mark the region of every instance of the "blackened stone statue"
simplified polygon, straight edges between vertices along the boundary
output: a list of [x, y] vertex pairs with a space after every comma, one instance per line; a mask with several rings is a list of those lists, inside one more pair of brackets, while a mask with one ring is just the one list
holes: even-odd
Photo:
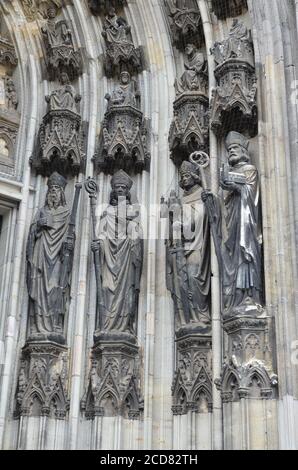
[[119, 86], [114, 89], [111, 95], [107, 94], [105, 98], [107, 99], [109, 104], [108, 107], [109, 108], [112, 106], [132, 106], [139, 109], [140, 107], [140, 94], [137, 89], [136, 82], [132, 80], [130, 74], [125, 71], [120, 74], [120, 82]]
[[114, 43], [122, 45], [126, 43], [131, 45], [133, 44], [130, 38], [130, 33], [131, 29], [124, 18], [118, 17], [116, 13], [115, 8], [110, 8], [109, 12], [105, 19], [104, 26], [104, 31], [102, 34], [106, 41], [110, 43]]
[[98, 241], [94, 242], [92, 246], [93, 251], [99, 251], [99, 280], [98, 291], [100, 307], [97, 330], [101, 335], [106, 333], [115, 335], [128, 334], [128, 337], [135, 336], [143, 256], [143, 244], [141, 227], [137, 219], [138, 215], [131, 204], [131, 197], [130, 190], [133, 184], [132, 180], [124, 171], [120, 170], [113, 177], [111, 181], [112, 191], [110, 197], [110, 203], [101, 218], [97, 229]]
[[29, 339], [40, 340], [50, 340], [64, 343], [64, 319], [67, 311], [70, 298], [70, 291], [72, 260], [75, 238], [69, 236], [69, 227], [71, 215], [66, 202], [64, 190], [67, 183], [63, 176], [54, 172], [48, 180], [48, 189], [45, 206], [38, 212], [31, 226], [27, 246], [27, 282], [29, 297], [29, 305], [30, 327]]
[[46, 101], [48, 102], [49, 106], [49, 111], [58, 110], [66, 110], [71, 111], [78, 114], [78, 104], [81, 100], [81, 96], [77, 94], [75, 89], [70, 83], [69, 77], [68, 77], [67, 73], [63, 72], [60, 77], [61, 87], [53, 91], [50, 95], [46, 97]]
[[185, 192], [180, 200], [173, 192], [168, 203], [170, 220], [170, 237], [167, 243], [167, 286], [171, 293], [175, 305], [176, 325], [176, 332], [190, 329], [200, 333], [210, 333], [210, 237], [208, 216], [201, 198], [202, 191], [201, 178], [196, 168], [192, 163], [184, 161], [180, 169], [180, 186]]
[[236, 132], [230, 132], [226, 139], [226, 147], [228, 154], [228, 166], [223, 169], [221, 177], [221, 187], [225, 191], [223, 199], [204, 191], [203, 196], [210, 219], [213, 225], [213, 233], [222, 272], [222, 281], [224, 317], [240, 313], [258, 313], [263, 302], [262, 287], [262, 230], [260, 212], [260, 191], [258, 171], [255, 166], [251, 164], [248, 150], [249, 142], [243, 135]]

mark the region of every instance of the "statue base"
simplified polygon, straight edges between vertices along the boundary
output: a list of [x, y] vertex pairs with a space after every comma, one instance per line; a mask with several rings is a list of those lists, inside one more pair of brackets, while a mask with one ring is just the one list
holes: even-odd
[[53, 333], [43, 334], [35, 333], [37, 334], [33, 334], [27, 339], [27, 343], [42, 343], [47, 342], [56, 343], [60, 345], [65, 345], [66, 341], [64, 335], [61, 333]]
[[15, 417], [26, 416], [46, 416], [58, 419], [65, 419], [69, 406], [69, 401], [67, 397], [68, 357], [68, 348], [54, 341], [39, 341], [35, 340], [28, 340], [22, 351], [21, 363], [16, 399]]
[[216, 385], [221, 392], [223, 401], [228, 402], [238, 401], [242, 398], [273, 398], [275, 394], [275, 388], [278, 382], [276, 374], [273, 372], [276, 368], [276, 364], [272, 363], [272, 350], [274, 343], [272, 323], [272, 319], [266, 313], [264, 308], [257, 306], [253, 309], [247, 309], [244, 314], [244, 305], [243, 309], [239, 308], [235, 309], [230, 317], [224, 318], [223, 327], [226, 334], [225, 341], [225, 353], [226, 359], [221, 373], [221, 377], [216, 381]]
[[91, 368], [89, 376], [87, 390], [84, 397], [81, 402], [81, 408], [87, 419], [93, 419], [97, 416], [105, 417], [120, 416], [127, 419], [139, 419], [143, 409], [143, 401], [141, 397], [139, 368], [140, 364], [139, 349], [137, 345], [137, 338], [129, 333], [123, 333], [115, 331], [107, 332], [99, 331], [94, 334], [94, 344], [91, 354]]
[[176, 334], [177, 353], [176, 356], [176, 368], [172, 388], [173, 403], [172, 410], [174, 415], [181, 415], [185, 414], [189, 411], [194, 411], [198, 413], [207, 413], [212, 411], [212, 338], [209, 327], [209, 334], [201, 334], [193, 328], [189, 328], [183, 327]]

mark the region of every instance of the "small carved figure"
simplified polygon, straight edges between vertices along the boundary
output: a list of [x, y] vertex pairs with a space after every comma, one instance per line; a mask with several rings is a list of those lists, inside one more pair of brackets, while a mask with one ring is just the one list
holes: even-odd
[[115, 106], [132, 106], [139, 109], [140, 105], [140, 94], [136, 86], [136, 82], [132, 80], [130, 74], [127, 72], [122, 72], [120, 76], [120, 82], [119, 87], [115, 88], [111, 95], [107, 94], [105, 97], [109, 103], [108, 107]]
[[185, 70], [180, 80], [176, 80], [175, 86], [177, 95], [179, 95], [184, 92], [201, 91], [205, 93], [207, 84], [206, 76], [207, 70], [207, 62], [202, 53], [198, 51], [196, 47], [192, 44], [188, 44], [185, 50], [187, 58], [184, 64]]
[[110, 8], [109, 12], [105, 19], [104, 26], [104, 32], [101, 34], [108, 43], [115, 43], [120, 45], [127, 44], [133, 45], [130, 35], [131, 27], [127, 23], [125, 19], [121, 17], [118, 17], [116, 13], [115, 8]]
[[45, 37], [46, 42], [48, 47], [53, 48], [59, 46], [69, 46], [73, 47], [72, 40], [72, 34], [65, 21], [58, 22], [56, 21], [57, 11], [56, 7], [52, 4], [47, 11], [47, 16], [48, 20], [46, 26], [42, 28], [42, 32]]
[[61, 75], [60, 80], [62, 86], [58, 89], [54, 90], [49, 96], [46, 96], [46, 100], [49, 104], [49, 111], [58, 110], [68, 110], [73, 112], [77, 114], [78, 112], [77, 105], [81, 100], [81, 96], [77, 94], [75, 89], [70, 83], [67, 73], [63, 72]]

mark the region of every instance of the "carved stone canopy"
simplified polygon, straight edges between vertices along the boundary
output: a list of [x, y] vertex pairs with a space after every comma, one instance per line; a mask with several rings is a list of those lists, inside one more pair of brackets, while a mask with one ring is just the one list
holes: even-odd
[[18, 62], [18, 60], [14, 46], [10, 41], [2, 37], [0, 37], [0, 64], [5, 65], [9, 65], [13, 67], [17, 66]]
[[[114, 90], [113, 94], [106, 97], [109, 101], [108, 107], [105, 115], [99, 140], [99, 144], [97, 153], [94, 158], [96, 168], [107, 173], [112, 173], [118, 169], [122, 169], [129, 173], [134, 172], [138, 173], [144, 170], [149, 170], [150, 164], [150, 131], [149, 121], [145, 119], [140, 108], [140, 96], [132, 80], [128, 85], [123, 84]], [[125, 75], [130, 76], [124, 71], [121, 77]]]
[[46, 416], [58, 419], [65, 419], [69, 408], [69, 400], [67, 396], [68, 353], [67, 348], [53, 342], [30, 342], [23, 348], [16, 397], [15, 418], [22, 416]]
[[[50, 16], [46, 24], [42, 29], [46, 53], [46, 64], [49, 75], [49, 79], [53, 81], [58, 80], [63, 72], [67, 73], [71, 81], [72, 81], [82, 74], [83, 67], [83, 63], [81, 51], [75, 50], [72, 33], [68, 22], [64, 20], [59, 21]], [[56, 10], [54, 8], [52, 13], [48, 13], [53, 15]]]
[[169, 143], [171, 154], [171, 158], [176, 165], [180, 166], [183, 161], [188, 159], [189, 155], [196, 151], [208, 151], [209, 121], [209, 99], [200, 92], [194, 92], [192, 93], [183, 93], [174, 103], [174, 116], [169, 133]]
[[[32, 166], [38, 174], [48, 176], [55, 171], [65, 175], [76, 175], [85, 168], [85, 133], [82, 124], [82, 119], [75, 107], [75, 102], [80, 101], [80, 95], [74, 96], [73, 88], [69, 85], [66, 85], [60, 89], [53, 92], [51, 96], [47, 98], [49, 105], [49, 109], [44, 118], [39, 130], [37, 148], [31, 160]], [[57, 105], [63, 103], [64, 109]], [[64, 95], [56, 93], [65, 91]]]
[[95, 15], [106, 14], [108, 9], [112, 7], [116, 9], [118, 9], [126, 5], [127, 1], [128, 0], [88, 0], [89, 5], [91, 12]]
[[247, 9], [247, 0], [212, 0], [212, 8], [218, 19], [224, 19], [229, 17], [233, 17], [240, 16], [245, 9]]
[[127, 71], [132, 75], [138, 74], [144, 70], [145, 66], [144, 52], [142, 47], [135, 47], [131, 35], [131, 27], [129, 26], [124, 18], [117, 16], [115, 10], [111, 8], [105, 19], [103, 26], [104, 30], [102, 34], [105, 40], [106, 46], [106, 52], [104, 62], [104, 66], [107, 77], [119, 76], [122, 71]]
[[87, 419], [93, 419], [97, 416], [105, 416], [110, 417], [119, 415], [127, 419], [135, 420], [140, 418], [143, 408], [143, 401], [141, 398], [140, 389], [138, 347], [129, 342], [116, 340], [111, 337], [109, 341], [108, 336], [96, 346], [92, 350], [90, 375], [89, 375], [87, 391], [81, 402], [81, 409], [84, 413]]
[[22, 0], [21, 4], [25, 15], [27, 20], [31, 22], [38, 20], [47, 18], [47, 11], [50, 6], [59, 9], [62, 7], [63, 0]]
[[212, 342], [210, 336], [190, 335], [185, 337], [181, 337], [177, 339], [177, 364], [172, 387], [173, 403], [172, 410], [174, 415], [180, 415], [187, 414], [188, 411], [194, 411], [198, 413], [207, 413], [212, 411]]
[[180, 50], [184, 50], [186, 44], [190, 42], [194, 44], [198, 47], [201, 47], [204, 41], [204, 34], [201, 16], [196, 0], [165, 0], [166, 6], [168, 12], [172, 36], [174, 45]]
[[213, 95], [211, 105], [211, 125], [214, 131], [219, 135], [224, 134], [231, 130], [237, 130], [240, 132], [248, 131], [252, 138], [257, 132], [257, 81], [255, 72], [254, 55], [253, 45], [250, 33], [241, 21], [235, 19], [229, 35], [229, 37], [221, 43], [216, 43], [212, 51], [216, 65], [215, 71], [215, 75], [217, 82], [217, 88], [213, 91]]

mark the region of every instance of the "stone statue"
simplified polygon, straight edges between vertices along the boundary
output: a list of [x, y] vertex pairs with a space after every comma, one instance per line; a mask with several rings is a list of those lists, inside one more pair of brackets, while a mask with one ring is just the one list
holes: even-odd
[[231, 58], [248, 59], [250, 58], [253, 63], [253, 48], [251, 36], [250, 32], [241, 20], [234, 19], [231, 29], [229, 33], [229, 37], [223, 42], [216, 42], [212, 51], [214, 55], [215, 61], [218, 65], [225, 61]]
[[223, 169], [221, 177], [221, 187], [226, 192], [223, 200], [208, 191], [204, 191], [202, 197], [206, 205], [210, 220], [213, 225], [213, 234], [222, 272], [222, 283], [224, 315], [228, 316], [238, 311], [246, 311], [246, 306], [261, 306], [263, 301], [262, 288], [262, 230], [260, 214], [260, 192], [258, 172], [255, 166], [251, 164], [248, 151], [249, 142], [243, 135], [236, 132], [230, 132], [226, 139], [226, 148], [228, 152], [228, 167]]
[[180, 80], [176, 80], [175, 85], [177, 96], [185, 92], [200, 91], [206, 92], [206, 84], [207, 62], [202, 53], [198, 51], [196, 47], [192, 44], [188, 44], [185, 50], [187, 58], [185, 62], [185, 71], [182, 76]]
[[54, 90], [49, 96], [46, 96], [46, 100], [49, 104], [49, 111], [58, 110], [66, 110], [71, 111], [77, 114], [78, 112], [77, 105], [81, 100], [81, 96], [77, 94], [75, 89], [70, 83], [67, 73], [61, 73], [60, 81], [62, 86], [58, 89]]
[[7, 77], [5, 81], [5, 88], [6, 96], [7, 108], [10, 110], [16, 110], [18, 105], [18, 98], [14, 82], [10, 77]]
[[53, 340], [57, 342], [63, 342], [64, 321], [70, 299], [70, 293], [72, 262], [75, 239], [74, 227], [75, 223], [75, 216], [78, 200], [76, 195], [73, 212], [71, 214], [67, 205], [64, 191], [67, 183], [63, 176], [54, 172], [48, 180], [48, 189], [45, 206], [38, 212], [31, 226], [27, 246], [27, 283], [29, 298], [30, 338], [44, 340]]
[[210, 238], [209, 225], [207, 213], [201, 199], [202, 190], [201, 178], [192, 162], [184, 161], [180, 169], [180, 186], [185, 192], [180, 200], [173, 191], [168, 203], [170, 220], [170, 237], [167, 243], [167, 286], [171, 293], [175, 305], [176, 325], [176, 331], [180, 328], [189, 328], [199, 330], [202, 334], [210, 331], [211, 322], [210, 315]]
[[108, 43], [114, 43], [120, 45], [128, 44], [133, 45], [130, 35], [131, 27], [127, 24], [126, 20], [121, 17], [118, 17], [116, 13], [115, 8], [110, 8], [109, 12], [105, 19], [104, 26], [103, 24], [104, 32], [101, 34]]
[[59, 46], [73, 46], [72, 39], [72, 34], [68, 27], [66, 22], [62, 21], [58, 22], [56, 21], [57, 11], [56, 7], [53, 5], [48, 8], [47, 13], [48, 20], [46, 26], [42, 28], [42, 32], [44, 36], [46, 41], [47, 47], [52, 48]]
[[140, 107], [140, 94], [136, 86], [136, 81], [132, 80], [130, 74], [125, 71], [120, 74], [120, 83], [118, 87], [112, 92], [112, 95], [108, 94], [105, 97], [109, 103], [108, 108], [115, 106], [132, 106], [139, 109]]
[[131, 204], [131, 197], [130, 190], [133, 184], [132, 180], [124, 171], [120, 170], [113, 177], [111, 181], [112, 191], [110, 197], [110, 203], [100, 220], [97, 230], [98, 241], [93, 242], [92, 247], [93, 253], [99, 251], [99, 273], [98, 292], [100, 307], [97, 329], [105, 333], [124, 333], [135, 336], [143, 256], [143, 244], [141, 227], [137, 219], [138, 215]]

